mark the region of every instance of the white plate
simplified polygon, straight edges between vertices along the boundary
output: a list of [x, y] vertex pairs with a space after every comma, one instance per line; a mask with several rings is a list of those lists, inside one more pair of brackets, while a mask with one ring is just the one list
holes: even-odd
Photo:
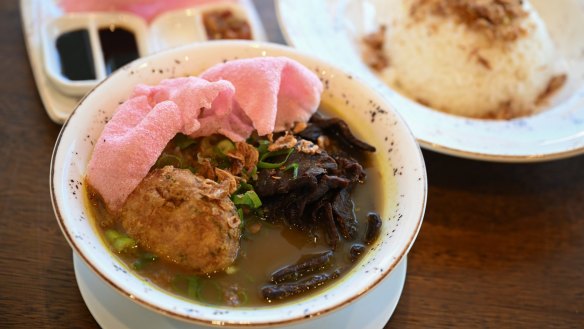
[[[99, 325], [103, 328], [111, 328], [124, 329], [139, 328], [146, 329], [153, 328], [198, 329], [203, 327], [169, 318], [145, 308], [129, 300], [104, 282], [85, 264], [77, 254], [73, 253], [74, 266], [76, 279], [82, 296], [89, 310]], [[405, 257], [389, 276], [384, 279], [378, 288], [350, 306], [337, 311], [340, 316], [326, 316], [314, 322], [304, 323], [285, 327], [289, 329], [327, 328], [346, 329], [360, 328], [365, 329], [379, 329], [383, 328], [391, 316], [396, 307], [403, 289], [406, 275], [407, 260]]]
[[[100, 64], [101, 53], [95, 53], [96, 70], [97, 80], [72, 81], [59, 77], [60, 69], [54, 67], [56, 53], [52, 45], [56, 37], [55, 33], [45, 33], [50, 26], [54, 31], [56, 22], [63, 30], [71, 29], [72, 26], [87, 27], [89, 31], [109, 22], [129, 24], [128, 19], [142, 21], [141, 17], [126, 13], [89, 13], [65, 14], [56, 4], [58, 0], [20, 0], [20, 9], [23, 28], [29, 59], [39, 94], [48, 115], [55, 123], [63, 123], [68, 117], [86, 91], [98, 84], [105, 76], [103, 63]], [[260, 41], [266, 40], [264, 29], [251, 0], [240, 0], [236, 3], [218, 1], [216, 3], [169, 11], [160, 15], [148, 24], [144, 21], [137, 24], [131, 24], [137, 39], [140, 54], [145, 55], [196, 42], [206, 41], [206, 35], [199, 30], [203, 28], [197, 15], [207, 10], [214, 9], [230, 9], [238, 16], [247, 18], [251, 28], [253, 39]], [[137, 25], [145, 26], [137, 29]], [[93, 40], [93, 45], [98, 41]], [[92, 46], [94, 52], [96, 48]]]
[[513, 120], [501, 121], [470, 119], [446, 114], [425, 107], [397, 93], [380, 80], [362, 61], [358, 47], [358, 41], [363, 34], [374, 29], [387, 13], [387, 6], [382, 6], [380, 0], [278, 0], [277, 7], [279, 22], [287, 42], [295, 47], [332, 62], [370, 82], [394, 105], [407, 122], [419, 142], [424, 148], [461, 157], [492, 161], [511, 162], [531, 162], [563, 158], [584, 153], [584, 36], [584, 0], [531, 0], [532, 5], [538, 10], [568, 67], [569, 81], [563, 96], [558, 95], [552, 107], [537, 115]]

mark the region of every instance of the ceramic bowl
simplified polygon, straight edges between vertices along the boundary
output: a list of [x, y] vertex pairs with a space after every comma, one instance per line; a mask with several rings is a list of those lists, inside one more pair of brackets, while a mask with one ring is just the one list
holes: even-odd
[[[338, 309], [349, 306], [363, 295], [377, 288], [380, 284], [407, 255], [421, 226], [426, 203], [427, 185], [425, 166], [420, 149], [407, 126], [392, 106], [367, 84], [331, 65], [287, 47], [265, 43], [237, 41], [198, 43], [137, 60], [117, 71], [94, 89], [82, 100], [63, 127], [56, 143], [51, 163], [51, 196], [56, 217], [64, 235], [73, 249], [94, 272], [117, 291], [137, 303], [160, 313], [205, 327], [222, 326], [234, 327], [247, 326], [271, 327], [294, 324], [319, 318], [325, 314], [333, 316]], [[128, 98], [135, 85], [140, 83], [155, 84], [166, 78], [197, 74], [214, 64], [234, 59], [262, 56], [286, 56], [298, 61], [314, 72], [323, 80], [325, 87], [321, 100], [330, 108], [329, 114], [346, 120], [356, 134], [377, 148], [373, 161], [381, 170], [381, 183], [384, 203], [379, 211], [383, 219], [382, 232], [368, 253], [341, 279], [306, 297], [282, 304], [258, 307], [220, 307], [205, 305], [183, 299], [156, 287], [132, 271], [105, 246], [96, 230], [86, 209], [83, 183], [87, 165], [95, 142], [106, 123], [118, 105]]]

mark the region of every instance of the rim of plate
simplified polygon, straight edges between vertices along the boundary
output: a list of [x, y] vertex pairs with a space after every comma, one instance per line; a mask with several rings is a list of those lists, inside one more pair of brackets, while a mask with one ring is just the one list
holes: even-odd
[[[423, 154], [418, 146], [415, 151], [416, 156], [420, 161], [420, 168], [423, 172], [419, 180], [421, 185], [421, 198], [419, 206], [419, 213], [410, 217], [415, 218], [414, 229], [409, 233], [403, 244], [399, 249], [399, 255], [391, 260], [387, 270], [382, 272], [364, 288], [360, 291], [331, 305], [325, 309], [305, 315], [289, 317], [283, 320], [265, 321], [258, 321], [254, 323], [197, 318], [196, 315], [187, 315], [159, 306], [132, 294], [126, 289], [104, 274], [99, 269], [83, 251], [67, 228], [60, 201], [55, 190], [59, 186], [56, 181], [58, 176], [56, 172], [63, 169], [55, 167], [56, 159], [61, 151], [63, 137], [70, 123], [74, 121], [79, 109], [90, 95], [103, 84], [118, 76], [126, 73], [128, 68], [137, 67], [158, 58], [181, 54], [187, 51], [194, 52], [198, 50], [213, 49], [218, 51], [235, 47], [266, 52], [287, 52], [298, 58], [303, 58], [309, 61], [320, 63], [341, 72], [347, 72], [335, 65], [291, 47], [267, 42], [231, 40], [229, 41], [216, 41], [183, 46], [140, 58], [121, 68], [100, 82], [82, 98], [64, 124], [55, 143], [50, 164], [50, 187], [51, 201], [56, 218], [63, 234], [69, 244], [94, 273], [123, 296], [149, 309], [173, 318], [191, 323], [196, 323], [214, 327], [222, 326], [243, 327], [267, 327], [277, 325], [287, 325], [309, 320], [311, 318], [325, 315], [346, 306], [370, 291], [389, 275], [410, 250], [420, 230], [424, 215], [427, 202], [427, 177]], [[411, 130], [392, 104], [388, 103], [395, 118], [404, 129], [405, 138], [416, 144]], [[372, 95], [386, 101], [377, 90], [369, 87]], [[292, 304], [270, 306], [275, 309], [288, 309]], [[363, 81], [360, 78], [347, 74], [357, 81]], [[194, 304], [203, 307], [214, 307], [205, 305]], [[263, 310], [248, 309], [251, 312]], [[286, 56], [280, 54], [274, 56]]]

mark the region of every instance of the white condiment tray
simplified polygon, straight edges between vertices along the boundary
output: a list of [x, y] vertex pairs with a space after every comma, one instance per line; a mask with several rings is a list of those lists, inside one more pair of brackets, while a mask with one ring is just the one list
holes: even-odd
[[[20, 0], [23, 27], [30, 63], [39, 93], [49, 117], [56, 123], [63, 123], [83, 96], [107, 76], [104, 60], [98, 34], [99, 29], [112, 26], [124, 28], [134, 34], [138, 51], [140, 57], [157, 52], [191, 43], [208, 41], [207, 35], [202, 19], [204, 13], [229, 9], [235, 16], [246, 20], [250, 26], [252, 39], [262, 41], [266, 39], [263, 27], [256, 11], [250, 0], [224, 1], [164, 12], [156, 17], [149, 23], [139, 16], [124, 12], [115, 12], [66, 13], [58, 6], [56, 1]], [[87, 80], [71, 80], [63, 75], [56, 47], [56, 40], [61, 34], [80, 29], [88, 30], [95, 75], [95, 79]]]

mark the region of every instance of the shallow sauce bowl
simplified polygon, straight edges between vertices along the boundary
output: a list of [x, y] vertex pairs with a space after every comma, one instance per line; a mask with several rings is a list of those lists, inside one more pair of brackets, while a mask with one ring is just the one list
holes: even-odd
[[[96, 274], [120, 293], [139, 304], [164, 315], [203, 326], [245, 327], [250, 326], [268, 327], [285, 326], [316, 319], [326, 314], [333, 316], [339, 308], [348, 307], [362, 296], [376, 288], [407, 255], [421, 226], [426, 203], [427, 184], [425, 167], [420, 149], [407, 126], [391, 105], [364, 82], [324, 62], [287, 47], [264, 43], [237, 41], [223, 41], [189, 45], [137, 60], [117, 71], [94, 89], [82, 100], [64, 125], [56, 143], [51, 163], [51, 197], [56, 217], [64, 235], [73, 249]], [[108, 249], [100, 237], [86, 208], [83, 183], [87, 165], [94, 145], [104, 126], [120, 103], [127, 99], [137, 84], [156, 84], [166, 78], [196, 75], [214, 64], [228, 60], [261, 56], [286, 56], [298, 61], [317, 74], [325, 85], [321, 101], [327, 105], [327, 113], [346, 120], [355, 134], [377, 148], [373, 162], [381, 171], [381, 192], [383, 202], [378, 210], [383, 219], [382, 232], [377, 240], [353, 268], [340, 279], [313, 293], [290, 302], [258, 307], [220, 307], [193, 302], [167, 292], [146, 281], [130, 269]]]

